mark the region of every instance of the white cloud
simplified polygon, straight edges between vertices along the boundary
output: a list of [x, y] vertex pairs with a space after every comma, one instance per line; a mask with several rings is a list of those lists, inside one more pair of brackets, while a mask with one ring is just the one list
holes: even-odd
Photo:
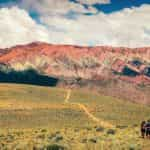
[[69, 12], [69, 11], [73, 11], [77, 13], [86, 13], [90, 12], [91, 13], [95, 13], [97, 10], [96, 9], [92, 7], [92, 10], [91, 7], [87, 8], [83, 8], [85, 7], [79, 3], [70, 2], [69, 0], [25, 0], [27, 1], [22, 1], [22, 3], [20, 5], [24, 8], [28, 9], [29, 10], [33, 10], [37, 11], [40, 15], [46, 15], [44, 14], [51, 15], [49, 14], [54, 15], [63, 15]]
[[49, 36], [48, 36], [46, 28], [40, 25], [36, 24], [36, 22], [29, 16], [27, 12], [16, 7], [11, 7], [13, 8], [4, 8], [0, 9], [0, 46], [1, 48], [5, 47], [9, 47], [18, 44], [23, 44], [35, 41], [49, 41]]
[[18, 44], [23, 44], [34, 41], [42, 41], [59, 44], [65, 44], [88, 45], [101, 45], [120, 46], [135, 47], [150, 46], [150, 14], [149, 16], [150, 9], [150, 5], [143, 5], [138, 8], [130, 8], [122, 10], [118, 12], [109, 14], [105, 14], [101, 12], [97, 14], [88, 16], [82, 14], [78, 14], [76, 19], [69, 19], [63, 15], [59, 15], [55, 14], [55, 10], [53, 10], [53, 15], [48, 13], [43, 13], [39, 18], [42, 23], [47, 26], [40, 25], [33, 20], [28, 14], [25, 10], [20, 9], [16, 7], [10, 8], [4, 8], [0, 9], [0, 47], [9, 47]]
[[81, 15], [80, 14], [76, 20], [71, 20], [61, 16], [62, 17], [55, 16], [51, 17], [43, 16], [41, 17], [41, 21], [48, 25], [49, 29], [49, 33], [51, 36], [51, 42], [57, 43], [61, 43], [83, 45], [105, 45], [120, 46], [137, 47], [146, 46], [150, 46], [150, 25], [149, 27], [150, 21], [150, 14], [149, 16], [150, 9], [150, 5], [142, 5], [141, 7], [121, 10], [120, 12], [113, 13], [108, 15], [101, 12], [99, 14], [90, 16]]
[[79, 2], [83, 4], [86, 4], [91, 5], [96, 3], [103, 4], [109, 4], [110, 2], [110, 0], [76, 0]]

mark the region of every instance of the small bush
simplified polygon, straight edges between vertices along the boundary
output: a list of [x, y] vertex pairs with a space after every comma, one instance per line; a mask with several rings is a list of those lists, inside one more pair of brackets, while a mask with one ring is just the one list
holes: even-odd
[[6, 137], [2, 134], [1, 133], [0, 138]]
[[46, 146], [46, 150], [65, 150], [66, 148], [60, 145], [54, 144], [50, 145], [48, 145]]
[[97, 143], [97, 139], [95, 138], [90, 138], [89, 141], [93, 143]]
[[85, 138], [81, 140], [81, 143], [86, 143], [87, 141], [87, 139]]
[[33, 150], [45, 150], [44, 146], [40, 145], [37, 145], [33, 147]]
[[38, 137], [36, 138], [43, 139], [45, 138], [45, 135], [43, 134], [40, 134], [36, 136]]
[[128, 127], [129, 126], [123, 125], [117, 125], [116, 128], [120, 129], [124, 129]]
[[56, 135], [56, 137], [54, 137], [55, 142], [59, 142], [59, 141], [63, 140], [63, 136], [59, 135]]
[[56, 131], [56, 134], [60, 134], [60, 131]]
[[139, 125], [138, 124], [134, 124], [133, 127], [138, 127]]
[[129, 150], [138, 150], [139, 149], [137, 145], [136, 144], [132, 144], [130, 145], [129, 146]]
[[116, 132], [117, 131], [113, 129], [109, 129], [107, 132], [107, 134], [109, 134], [114, 135]]
[[14, 138], [14, 136], [10, 134], [7, 135], [8, 138], [13, 140]]
[[79, 132], [79, 129], [77, 128], [73, 130], [75, 131], [73, 132]]
[[102, 127], [97, 127], [96, 130], [98, 132], [103, 132], [104, 130], [104, 128]]
[[52, 133], [50, 137], [52, 137], [50, 138], [56, 137], [57, 134], [56, 133]]
[[44, 133], [48, 131], [46, 129], [42, 129], [41, 132], [45, 132]]
[[90, 127], [86, 127], [87, 132], [88, 131], [92, 130], [92, 128]]

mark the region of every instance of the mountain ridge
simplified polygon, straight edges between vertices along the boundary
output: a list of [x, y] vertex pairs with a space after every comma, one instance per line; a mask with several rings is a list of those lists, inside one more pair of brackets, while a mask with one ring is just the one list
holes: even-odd
[[[25, 45], [18, 45], [11, 48], [0, 50], [0, 64], [4, 64], [17, 71], [21, 71], [26, 70], [31, 68], [37, 71], [41, 74], [48, 76], [53, 76], [59, 79], [63, 79], [60, 85], [66, 87], [64, 86], [82, 87], [86, 88], [90, 86], [97, 90], [101, 89], [100, 90], [107, 95], [110, 95], [119, 97], [142, 103], [150, 103], [149, 96], [149, 92], [144, 92], [145, 96], [143, 101], [143, 90], [139, 90], [138, 86], [146, 88], [150, 86], [150, 47], [142, 48], [133, 48], [117, 47], [101, 46], [91, 47], [67, 45], [56, 45], [40, 42], [35, 42]], [[134, 93], [138, 93], [137, 96], [140, 97], [140, 100], [135, 100]], [[124, 85], [127, 88], [124, 91]], [[120, 90], [117, 92], [114, 90]], [[98, 82], [99, 84], [94, 83]], [[116, 85], [114, 84], [116, 81]], [[66, 80], [72, 80], [70, 81]], [[113, 84], [110, 83], [113, 82]]]

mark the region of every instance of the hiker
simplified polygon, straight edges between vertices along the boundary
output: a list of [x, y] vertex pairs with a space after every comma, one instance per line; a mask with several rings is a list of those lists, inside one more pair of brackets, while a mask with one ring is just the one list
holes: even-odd
[[146, 121], [142, 121], [141, 126], [141, 135], [143, 139], [145, 136], [146, 130], [145, 129]]
[[149, 138], [150, 138], [150, 121], [149, 119], [145, 125], [146, 133], [146, 137]]

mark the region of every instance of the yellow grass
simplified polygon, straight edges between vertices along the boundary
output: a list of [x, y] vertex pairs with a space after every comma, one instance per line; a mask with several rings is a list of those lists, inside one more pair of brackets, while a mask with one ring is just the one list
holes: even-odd
[[[85, 92], [76, 90], [65, 89], [45, 87], [27, 85], [5, 84], [0, 84], [0, 149], [5, 149], [16, 150], [19, 146], [21, 150], [32, 149], [36, 146], [42, 147], [46, 149], [50, 144], [57, 144], [63, 146], [67, 149], [78, 150], [120, 150], [139, 149], [149, 150], [150, 145], [150, 141], [147, 139], [144, 140], [140, 138], [140, 130], [139, 126], [141, 121], [144, 119], [149, 119], [150, 109], [148, 106], [141, 105], [128, 102], [114, 98]], [[105, 129], [101, 131], [96, 130], [99, 128]], [[114, 133], [109, 132], [110, 128]], [[57, 136], [61, 139], [57, 141]]]

